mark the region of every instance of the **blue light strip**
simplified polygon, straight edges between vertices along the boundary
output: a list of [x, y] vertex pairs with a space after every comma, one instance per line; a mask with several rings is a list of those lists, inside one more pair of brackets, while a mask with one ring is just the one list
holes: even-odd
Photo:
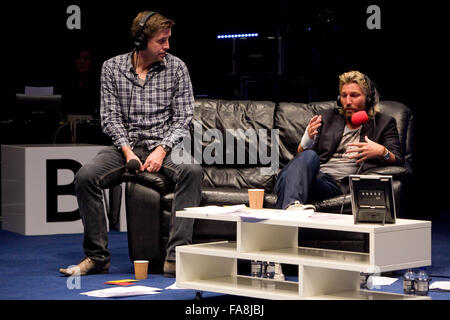
[[218, 34], [217, 39], [227, 39], [244, 38], [248, 38], [257, 37], [260, 35], [257, 33], [244, 33], [242, 34], [231, 34], [219, 35]]

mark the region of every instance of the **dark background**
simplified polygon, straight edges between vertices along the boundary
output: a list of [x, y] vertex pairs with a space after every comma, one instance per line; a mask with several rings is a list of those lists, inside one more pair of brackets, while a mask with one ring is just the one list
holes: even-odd
[[[448, 31], [443, 4], [437, 2], [375, 1], [336, 1], [327, 3], [323, 1], [183, 1], [72, 1], [51, 2], [43, 1], [14, 2], [3, 9], [2, 29], [3, 73], [2, 133], [1, 143], [35, 143], [28, 132], [21, 137], [21, 128], [11, 123], [10, 115], [15, 109], [15, 92], [22, 92], [25, 85], [54, 86], [57, 93], [72, 67], [74, 53], [81, 45], [92, 49], [98, 77], [103, 60], [130, 51], [132, 47], [129, 32], [131, 21], [140, 10], [157, 11], [175, 20], [170, 52], [183, 60], [189, 69], [196, 97], [304, 102], [334, 100], [338, 93], [338, 74], [355, 68], [365, 73], [378, 85], [382, 100], [400, 101], [412, 109], [414, 116], [414, 163], [415, 177], [410, 189], [411, 216], [433, 215], [445, 210], [446, 183], [450, 177], [446, 169], [447, 137], [445, 122], [449, 114], [446, 92], [447, 53]], [[236, 66], [234, 75], [232, 71], [232, 41], [228, 39], [216, 39], [217, 34], [258, 32], [261, 36], [256, 39], [236, 39]], [[366, 26], [367, 6], [377, 4], [381, 10], [381, 30], [369, 30]], [[81, 7], [81, 30], [68, 30], [66, 9], [72, 3]], [[102, 133], [97, 132], [99, 136], [89, 135], [95, 143]]]

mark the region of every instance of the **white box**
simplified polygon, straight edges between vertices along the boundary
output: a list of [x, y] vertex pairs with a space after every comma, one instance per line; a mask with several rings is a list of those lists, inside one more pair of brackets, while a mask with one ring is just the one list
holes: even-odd
[[[56, 145], [1, 145], [1, 152], [2, 224], [3, 229], [26, 235], [43, 235], [50, 234], [83, 233], [83, 226], [75, 211], [79, 209], [73, 188], [74, 173], [83, 165], [94, 157], [105, 146], [84, 144], [58, 144]], [[51, 208], [50, 202], [54, 203], [56, 197], [56, 209], [48, 212], [47, 208]], [[121, 214], [121, 229], [127, 227], [122, 225], [126, 215]], [[54, 182], [56, 173], [56, 185], [49, 186], [46, 181]], [[55, 189], [68, 194], [56, 195]], [[73, 216], [71, 221], [64, 221], [69, 215]], [[123, 195], [121, 212], [124, 207]], [[48, 199], [48, 190], [50, 190], [50, 199]]]

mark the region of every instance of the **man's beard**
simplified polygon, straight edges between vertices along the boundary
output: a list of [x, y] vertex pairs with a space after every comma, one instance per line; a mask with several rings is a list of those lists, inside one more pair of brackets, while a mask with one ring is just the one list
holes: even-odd
[[357, 112], [367, 110], [364, 108], [348, 107], [350, 108], [344, 108], [344, 117], [349, 120], [350, 120], [354, 113], [355, 114]]

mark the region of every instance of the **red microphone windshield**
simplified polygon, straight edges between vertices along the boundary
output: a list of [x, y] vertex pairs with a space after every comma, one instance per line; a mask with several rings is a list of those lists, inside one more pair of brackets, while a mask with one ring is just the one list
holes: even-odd
[[354, 113], [351, 118], [351, 121], [353, 125], [358, 126], [362, 125], [368, 122], [369, 120], [368, 116], [366, 112], [367, 111], [359, 111], [355, 113]]

